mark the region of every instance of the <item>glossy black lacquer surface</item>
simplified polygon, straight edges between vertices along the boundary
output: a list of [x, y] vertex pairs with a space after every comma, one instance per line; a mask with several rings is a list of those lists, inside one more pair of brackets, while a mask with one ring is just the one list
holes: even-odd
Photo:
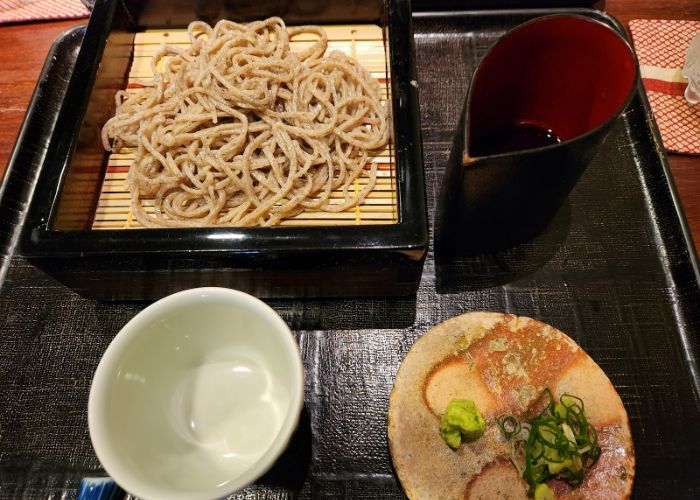
[[[614, 28], [590, 17], [560, 14], [540, 17], [520, 25], [505, 36], [484, 55], [473, 75], [442, 184], [435, 220], [435, 256], [438, 263], [463, 255], [475, 255], [503, 250], [532, 239], [551, 221], [636, 93], [638, 85], [638, 65], [632, 48]], [[544, 143], [540, 136], [533, 142], [532, 129], [555, 136]], [[523, 134], [523, 124], [527, 124], [529, 132]]]
[[[362, 0], [345, 9], [333, 3], [322, 3], [312, 8], [307, 1], [267, 1], [218, 5], [186, 0], [177, 1], [121, 2], [105, 0], [96, 2], [57, 120], [60, 125], [51, 130], [48, 148], [31, 201], [21, 241], [21, 252], [39, 267], [85, 296], [103, 300], [156, 299], [178, 290], [205, 285], [235, 287], [262, 297], [411, 295], [417, 290], [428, 243], [427, 221], [421, 147], [417, 88], [409, 83], [415, 79], [410, 3], [402, 1]], [[383, 26], [389, 55], [392, 90], [392, 108], [399, 215], [398, 224], [337, 227], [209, 228], [122, 230], [89, 230], [108, 158], [100, 144], [100, 128], [113, 112], [114, 93], [124, 87], [133, 50], [130, 43], [133, 32], [154, 27], [181, 27], [198, 18], [214, 23], [222, 17], [249, 20], [279, 14], [290, 24], [373, 23]]]
[[[646, 99], [640, 91], [551, 224], [536, 240], [504, 252], [465, 259], [450, 268], [436, 266], [431, 247], [416, 297], [389, 299], [268, 300], [291, 326], [300, 346], [306, 371], [305, 412], [292, 448], [269, 475], [233, 498], [249, 499], [324, 498], [403, 498], [393, 471], [386, 443], [386, 410], [394, 375], [410, 346], [431, 326], [461, 313], [478, 310], [502, 311], [539, 318], [567, 332], [601, 365], [617, 388], [629, 414], [637, 458], [635, 499], [691, 499], [700, 497], [697, 457], [700, 453], [698, 352], [700, 348], [700, 294], [694, 251], [688, 239]], [[0, 203], [2, 249], [7, 269], [0, 291], [0, 498], [72, 497], [82, 476], [103, 474], [92, 449], [85, 421], [91, 375], [111, 338], [145, 304], [86, 300], [35, 267], [13, 250], [12, 241], [26, 209], [26, 200], [46, 147], [38, 132], [52, 128], [50, 119], [66, 85], [60, 77], [74, 61], [83, 31], [75, 31], [60, 41], [40, 84], [17, 155], [22, 155], [7, 174]], [[505, 30], [542, 12], [516, 12], [419, 15], [414, 22], [428, 204], [431, 220], [471, 73], [486, 50]], [[605, 15], [589, 14], [608, 22]]]

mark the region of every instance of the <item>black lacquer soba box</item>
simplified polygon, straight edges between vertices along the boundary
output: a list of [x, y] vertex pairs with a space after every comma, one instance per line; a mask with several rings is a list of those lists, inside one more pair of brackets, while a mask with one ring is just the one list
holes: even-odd
[[[427, 221], [417, 91], [415, 79], [410, 2], [398, 0], [357, 0], [349, 3], [318, 0], [197, 1], [183, 0], [120, 1], [98, 0], [88, 25], [60, 110], [56, 127], [47, 139], [49, 148], [32, 196], [20, 243], [21, 253], [32, 263], [82, 295], [102, 300], [152, 300], [181, 289], [202, 286], [221, 286], [239, 289], [261, 297], [386, 296], [410, 295], [417, 290], [428, 245]], [[388, 147], [376, 157], [377, 182], [362, 206], [332, 217], [308, 214], [272, 227], [143, 228], [132, 218], [125, 179], [131, 160], [128, 154], [110, 154], [103, 149], [100, 135], [103, 124], [115, 111], [115, 94], [121, 89], [138, 88], [147, 77], [151, 54], [164, 43], [179, 44], [190, 21], [202, 20], [212, 24], [221, 19], [246, 22], [269, 17], [280, 16], [288, 26], [313, 24], [325, 27], [331, 46], [352, 54], [378, 79], [391, 109], [392, 138]]]

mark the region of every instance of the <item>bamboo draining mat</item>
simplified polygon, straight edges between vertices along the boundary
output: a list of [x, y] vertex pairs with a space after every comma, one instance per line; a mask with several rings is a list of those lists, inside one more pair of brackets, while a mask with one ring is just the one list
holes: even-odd
[[[332, 213], [309, 210], [280, 223], [286, 226], [333, 226], [394, 224], [398, 222], [397, 192], [393, 145], [389, 144], [386, 149], [369, 161], [365, 168], [365, 174], [355, 181], [354, 191], [358, 192], [367, 184], [369, 170], [372, 162], [377, 162], [377, 183], [362, 205], [342, 213]], [[106, 173], [100, 194], [92, 229], [129, 229], [142, 227], [132, 216], [130, 208], [130, 196], [125, 181], [133, 156], [133, 151], [125, 148], [119, 153], [109, 155]], [[375, 25], [324, 26], [328, 37], [328, 51], [339, 50], [355, 58], [378, 79], [383, 89], [383, 97], [388, 100], [390, 88], [385, 49], [381, 28]], [[152, 55], [164, 43], [187, 48], [189, 44], [186, 30], [177, 30], [150, 30], [136, 34], [134, 41], [134, 59], [129, 73], [127, 91], [134, 91], [152, 81], [152, 73], [150, 63]], [[311, 34], [300, 34], [290, 44], [292, 50], [298, 51], [311, 44], [314, 39]], [[332, 194], [332, 203], [342, 203], [342, 192], [338, 190]], [[143, 200], [146, 211], [153, 211], [153, 201]]]

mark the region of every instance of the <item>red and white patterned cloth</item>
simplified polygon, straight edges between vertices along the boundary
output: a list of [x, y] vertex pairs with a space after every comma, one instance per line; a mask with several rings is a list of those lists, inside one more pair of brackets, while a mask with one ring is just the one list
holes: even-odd
[[700, 104], [690, 105], [683, 95], [688, 83], [681, 73], [685, 60], [685, 53], [691, 41], [700, 31], [700, 22], [680, 20], [632, 20], [629, 25], [640, 66], [642, 80], [645, 88], [666, 149], [671, 152], [700, 154]]
[[88, 17], [89, 11], [80, 0], [0, 0], [0, 23], [20, 22], [46, 20], [66, 19]]

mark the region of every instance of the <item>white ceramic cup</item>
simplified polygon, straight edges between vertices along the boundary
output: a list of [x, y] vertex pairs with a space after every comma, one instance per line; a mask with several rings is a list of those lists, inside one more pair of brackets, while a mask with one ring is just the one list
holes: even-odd
[[258, 299], [239, 291], [219, 288], [200, 288], [183, 291], [164, 298], [147, 307], [126, 324], [109, 345], [95, 372], [88, 401], [88, 421], [91, 440], [99, 460], [109, 475], [127, 492], [146, 499], [178, 499], [219, 498], [249, 485], [266, 472], [285, 449], [297, 425], [303, 402], [303, 367], [298, 347], [289, 328], [274, 310]]

